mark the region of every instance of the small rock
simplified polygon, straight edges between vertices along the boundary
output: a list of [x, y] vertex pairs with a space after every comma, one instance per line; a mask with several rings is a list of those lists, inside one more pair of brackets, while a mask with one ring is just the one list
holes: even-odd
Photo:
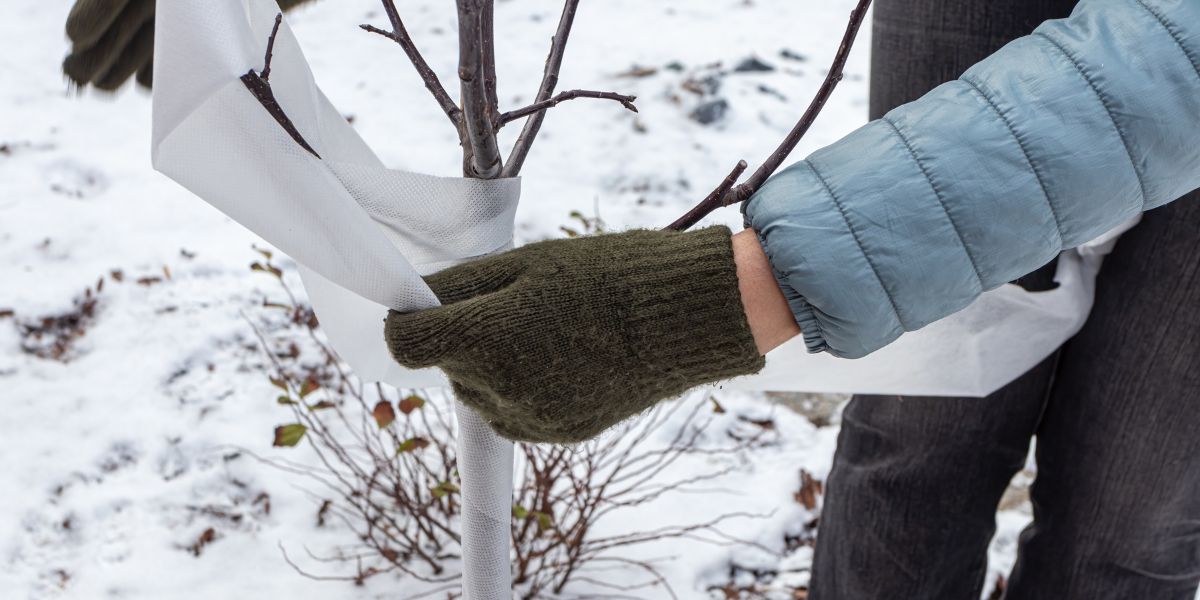
[[705, 102], [699, 105], [689, 114], [689, 118], [702, 124], [707, 125], [714, 123], [722, 119], [729, 109], [729, 103], [723, 98], [717, 99]]
[[664, 66], [665, 70], [676, 72], [681, 72], [686, 69], [682, 62], [676, 61], [672, 61]]
[[635, 65], [625, 71], [617, 74], [617, 77], [626, 78], [643, 78], [655, 75], [658, 71], [658, 69], [653, 67], [643, 67]]
[[787, 101], [787, 97], [783, 94], [777, 90], [768, 86], [763, 84], [759, 84], [757, 88], [759, 92], [768, 95], [775, 97], [782, 101]]
[[701, 78], [690, 78], [683, 82], [681, 87], [688, 91], [701, 96], [708, 96], [715, 95], [720, 89], [721, 85], [721, 81], [720, 77], [714, 75]]
[[807, 57], [803, 55], [786, 48], [783, 48], [779, 53], [782, 58], [798, 62], [807, 62]]
[[743, 60], [734, 67], [734, 72], [744, 73], [749, 72], [770, 72], [775, 70], [775, 67], [763, 61], [756, 57], [752, 56]]

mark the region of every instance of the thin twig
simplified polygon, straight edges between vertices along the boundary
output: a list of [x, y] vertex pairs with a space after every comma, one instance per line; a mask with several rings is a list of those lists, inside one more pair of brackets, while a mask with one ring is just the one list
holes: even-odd
[[264, 67], [261, 73], [261, 77], [264, 82], [269, 81], [270, 72], [274, 46], [283, 18], [281, 11], [275, 19], [272, 31], [269, 37], [264, 60]]
[[[557, 85], [566, 46], [580, 0], [565, 0], [564, 8], [555, 34], [551, 42], [551, 49], [547, 59], [542, 81], [534, 103], [543, 102], [551, 98]], [[501, 177], [514, 177], [518, 175], [545, 118], [545, 110], [536, 113], [526, 122], [509, 155]]]
[[[492, 179], [500, 176], [502, 163], [489, 109], [485, 79], [489, 69], [484, 64], [484, 39], [492, 34], [483, 32], [483, 5], [494, 0], [457, 0], [459, 27], [459, 65], [458, 74], [461, 86], [461, 96], [467, 143], [464, 147], [464, 176], [469, 178]], [[494, 64], [489, 71], [494, 72]]]
[[739, 160], [736, 166], [718, 186], [702, 201], [674, 222], [664, 229], [679, 231], [686, 230], [712, 211], [725, 205], [723, 201], [730, 189], [734, 186], [738, 179], [748, 166], [746, 160]]
[[497, 129], [512, 121], [537, 113], [542, 112], [564, 101], [580, 98], [606, 99], [619, 102], [627, 109], [635, 113], [639, 111], [633, 103], [637, 96], [617, 94], [618, 93], [576, 89], [562, 92], [549, 99], [526, 106], [522, 108], [500, 114], [497, 123]]
[[779, 146], [745, 182], [729, 189], [723, 181], [720, 187], [682, 217], [666, 228], [675, 230], [685, 230], [716, 209], [745, 200], [755, 193], [780, 166], [807, 132], [822, 110], [833, 91], [843, 78], [843, 69], [872, 0], [860, 0], [851, 14], [848, 26], [829, 72], [814, 98], [801, 118]]
[[430, 67], [419, 51], [410, 35], [405, 27], [393, 0], [382, 0], [384, 8], [392, 27], [392, 31], [388, 32], [371, 25], [365, 24], [359, 27], [369, 32], [376, 33], [394, 41], [400, 45], [428, 89], [456, 128], [461, 127], [462, 111], [446, 91], [437, 75]]

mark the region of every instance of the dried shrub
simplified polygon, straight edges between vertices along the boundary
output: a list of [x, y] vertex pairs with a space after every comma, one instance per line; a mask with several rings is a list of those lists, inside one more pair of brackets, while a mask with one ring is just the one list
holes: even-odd
[[[699, 484], [716, 480], [740, 467], [738, 460], [747, 450], [776, 441], [775, 431], [756, 427], [727, 432], [727, 442], [712, 444], [705, 436], [712, 422], [701, 413], [719, 414], [719, 404], [707, 397], [659, 405], [637, 420], [628, 422], [600, 438], [572, 447], [521, 444], [520, 451], [523, 458], [516, 487], [512, 536], [514, 543], [514, 586], [527, 598], [542, 597], [545, 593], [561, 594], [572, 581], [582, 581], [623, 594], [660, 584], [671, 597], [677, 597], [653, 562], [630, 559], [624, 551], [630, 547], [680, 539], [719, 544], [749, 544], [722, 533], [718, 526], [731, 518], [761, 516], [735, 511], [719, 513], [706, 522], [643, 529], [633, 528], [627, 533], [599, 536], [592, 533], [599, 522], [611, 518], [620, 519], [619, 511], [646, 504], [674, 493], [704, 493]], [[663, 479], [669, 467], [693, 456], [725, 464], [702, 473], [674, 479]], [[646, 574], [644, 580], [619, 583], [593, 575], [600, 570], [611, 570], [613, 565], [631, 567]], [[664, 445], [653, 441], [682, 412], [675, 434]]]
[[430, 584], [452, 584], [459, 574], [448, 568], [458, 557], [459, 537], [455, 529], [459, 507], [453, 421], [444, 403], [430, 402], [428, 397], [364, 384], [351, 375], [319, 333], [319, 324], [311, 308], [297, 299], [268, 250], [258, 250], [262, 257], [249, 268], [277, 280], [286, 300], [264, 300], [262, 304], [267, 329], [255, 327], [268, 360], [270, 383], [277, 388], [276, 403], [289, 413], [291, 421], [274, 428], [274, 446], [292, 447], [306, 440], [319, 461], [317, 468], [280, 458], [265, 459], [268, 463], [319, 485], [312, 493], [319, 504], [316, 521], [321, 525], [336, 519], [353, 532], [361, 544], [330, 557], [312, 557], [318, 561], [354, 564], [353, 574], [335, 577], [360, 583], [369, 577], [392, 572]]
[[[275, 401], [290, 417], [273, 432], [276, 447], [305, 446], [315, 452], [317, 467], [278, 457], [259, 459], [317, 486], [309, 491], [317, 506], [315, 519], [319, 527], [336, 520], [352, 531], [358, 542], [326, 556], [307, 556], [335, 571], [334, 576], [308, 573], [285, 556], [304, 576], [358, 582], [387, 573], [426, 584], [427, 593], [458, 597], [461, 554], [459, 528], [460, 503], [455, 440], [457, 433], [448, 395], [438, 392], [396, 391], [381, 385], [365, 385], [350, 373], [323, 338], [311, 308], [296, 297], [269, 251], [257, 250], [263, 257], [250, 268], [277, 281], [284, 299], [265, 299], [255, 329], [267, 358], [268, 377], [278, 393]], [[594, 441], [571, 447], [520, 444], [512, 527], [514, 595], [527, 599], [569, 592], [572, 582], [623, 592], [658, 585], [674, 595], [653, 562], [630, 560], [621, 550], [681, 538], [717, 544], [744, 544], [720, 531], [719, 524], [734, 517], [754, 516], [739, 512], [718, 513], [710, 521], [600, 536], [594, 530], [602, 519], [621, 519], [621, 512], [676, 493], [704, 493], [699, 486], [737, 469], [743, 452], [778, 440], [773, 426], [739, 420], [722, 435], [709, 435], [713, 416], [725, 411], [714, 399], [698, 398], [666, 404]], [[720, 465], [695, 475], [664, 481], [667, 468], [691, 457]], [[616, 566], [629, 567], [646, 573], [645, 579], [616, 585], [594, 574]]]

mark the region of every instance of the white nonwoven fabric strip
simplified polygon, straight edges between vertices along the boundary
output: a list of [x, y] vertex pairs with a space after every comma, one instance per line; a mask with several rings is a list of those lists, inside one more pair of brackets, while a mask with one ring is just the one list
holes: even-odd
[[[239, 78], [251, 69], [261, 70], [266, 44], [279, 9], [272, 0], [161, 0], [157, 6], [152, 157], [155, 167], [295, 259], [314, 308], [334, 348], [364, 381], [383, 381], [398, 387], [442, 386], [446, 381], [437, 370], [408, 371], [390, 360], [383, 339], [383, 321], [388, 309], [413, 310], [437, 306], [438, 300], [419, 275], [511, 246], [514, 215], [520, 191], [518, 180], [484, 181], [429, 176], [387, 169], [318, 89], [291, 29], [282, 25], [274, 49], [270, 85], [279, 104], [320, 160], [304, 150], [256, 100]], [[477, 415], [461, 406], [456, 407], [459, 426], [458, 457], [462, 498], [463, 591], [468, 600], [510, 598], [509, 553], [513, 444], [497, 437]]]

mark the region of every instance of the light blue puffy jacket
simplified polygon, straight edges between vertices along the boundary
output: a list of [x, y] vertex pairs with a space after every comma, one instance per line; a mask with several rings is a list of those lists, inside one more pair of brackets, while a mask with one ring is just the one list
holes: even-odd
[[1200, 0], [1082, 0], [1069, 18], [1046, 23], [920, 99], [896, 109], [774, 176], [743, 207], [747, 224], [757, 232], [811, 350], [852, 358], [867, 355], [902, 335], [962, 309], [984, 292], [1037, 269], [1065, 250], [1097, 237], [1139, 212], [1163, 205], [1200, 186]]

